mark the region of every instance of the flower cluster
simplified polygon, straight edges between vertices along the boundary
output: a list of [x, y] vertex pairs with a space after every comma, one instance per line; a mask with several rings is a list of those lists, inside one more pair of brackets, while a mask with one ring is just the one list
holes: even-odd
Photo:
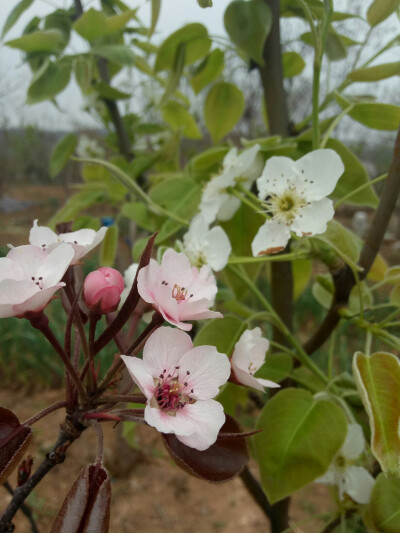
[[75, 263], [94, 248], [104, 237], [106, 228], [101, 228], [98, 232], [88, 229], [58, 235], [49, 228], [38, 226], [36, 219], [30, 233], [30, 244], [11, 248], [6, 257], [0, 259], [0, 317], [22, 317], [39, 312], [46, 306], [57, 290], [65, 285], [62, 279], [70, 264]]

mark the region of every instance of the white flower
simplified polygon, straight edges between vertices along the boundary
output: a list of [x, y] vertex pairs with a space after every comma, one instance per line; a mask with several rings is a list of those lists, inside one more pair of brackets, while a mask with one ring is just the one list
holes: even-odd
[[21, 317], [28, 313], [39, 312], [46, 306], [57, 290], [66, 284], [60, 281], [64, 275], [74, 255], [74, 251], [70, 245], [64, 243], [49, 252], [32, 245], [21, 246], [12, 248], [6, 257], [0, 259], [0, 318], [16, 316]]
[[240, 200], [230, 194], [225, 190], [229, 187], [233, 187], [238, 182], [242, 183], [245, 188], [250, 189], [252, 184], [260, 174], [262, 167], [262, 159], [259, 153], [260, 145], [255, 145], [244, 151], [239, 156], [236, 148], [231, 149], [225, 157], [223, 163], [223, 169], [221, 173], [210, 180], [205, 187], [202, 196], [199, 209], [207, 223], [211, 223], [217, 220], [229, 220], [233, 216], [240, 206]]
[[96, 139], [90, 138], [85, 135], [80, 135], [78, 144], [76, 148], [76, 153], [78, 157], [83, 158], [103, 158], [105, 154], [104, 150], [99, 144]]
[[42, 226], [38, 226], [36, 219], [33, 226], [30, 231], [29, 241], [33, 245], [40, 247], [44, 250], [48, 251], [59, 245], [60, 243], [65, 242], [71, 245], [75, 252], [71, 263], [75, 263], [86, 255], [100, 243], [103, 239], [107, 230], [106, 226], [101, 228], [97, 231], [90, 229], [82, 229], [74, 232], [70, 232], [58, 235], [48, 227]]
[[194, 347], [189, 335], [180, 330], [168, 327], [161, 327], [150, 336], [143, 349], [143, 359], [127, 356], [121, 356], [132, 378], [146, 396], [147, 400], [144, 416], [145, 421], [162, 433], [174, 433], [179, 440], [188, 446], [201, 451], [215, 443], [219, 431], [225, 421], [223, 406], [212, 398], [218, 394], [220, 386], [226, 382], [230, 373], [230, 366], [227, 356], [218, 352], [214, 346], [202, 346]]
[[239, 340], [235, 345], [233, 353], [230, 360], [234, 379], [237, 383], [257, 389], [264, 392], [264, 387], [280, 387], [280, 385], [272, 381], [254, 377], [254, 373], [264, 364], [266, 353], [269, 348], [269, 341], [262, 337], [261, 329], [258, 327], [251, 330], [246, 330], [241, 336]]
[[267, 212], [273, 217], [260, 228], [252, 243], [253, 256], [257, 256], [279, 252], [285, 248], [290, 237], [290, 231], [294, 232], [299, 236], [305, 236], [323, 233], [326, 229], [327, 222], [332, 219], [334, 213], [332, 201], [326, 197], [334, 190], [338, 180], [344, 170], [344, 166], [337, 153], [329, 149], [322, 149], [313, 151], [296, 161], [286, 157], [273, 156], [267, 161], [261, 176], [257, 181], [259, 192], [259, 198], [264, 201]]
[[369, 502], [372, 490], [375, 480], [369, 472], [363, 467], [352, 464], [357, 459], [361, 456], [365, 448], [365, 443], [362, 429], [359, 424], [353, 423], [348, 425], [348, 430], [346, 439], [341, 449], [335, 457], [328, 471], [321, 477], [315, 481], [318, 482], [337, 486], [339, 491], [339, 496], [342, 501], [344, 494], [348, 494], [354, 501], [361, 504], [365, 504]]
[[138, 263], [133, 263], [125, 270], [124, 275], [124, 281], [125, 287], [122, 292], [121, 297], [120, 307], [122, 306], [126, 299], [132, 287], [136, 274], [138, 266], [139, 266]]
[[232, 248], [228, 237], [223, 229], [218, 226], [209, 229], [209, 225], [201, 214], [197, 214], [192, 220], [188, 231], [183, 238], [183, 251], [189, 258], [192, 265], [198, 268], [208, 264], [214, 271], [220, 271], [226, 266]]

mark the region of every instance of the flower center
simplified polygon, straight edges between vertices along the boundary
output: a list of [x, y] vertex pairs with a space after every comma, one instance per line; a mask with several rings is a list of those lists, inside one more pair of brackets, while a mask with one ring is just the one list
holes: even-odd
[[[180, 369], [178, 365], [173, 374], [169, 374], [165, 377], [166, 369], [161, 373], [158, 380], [156, 380], [156, 387], [154, 395], [157, 403], [157, 407], [162, 410], [167, 412], [169, 415], [173, 416], [177, 410], [181, 409], [188, 403], [194, 403], [195, 401], [188, 393], [186, 389], [189, 384], [185, 381], [183, 384], [179, 382], [177, 377], [175, 377], [175, 372]], [[191, 388], [190, 393], [195, 392]], [[187, 371], [187, 375], [189, 375], [190, 371]]]
[[42, 290], [43, 288], [43, 278], [42, 276], [38, 277], [32, 276], [31, 279], [34, 284], [38, 286], [38, 288]]
[[258, 370], [258, 366], [256, 365], [251, 361], [250, 362], [248, 366], [248, 371], [250, 375], [252, 375]]
[[307, 202], [302, 195], [298, 193], [296, 189], [292, 186], [291, 186], [280, 195], [272, 194], [266, 199], [264, 203], [267, 209], [271, 214], [273, 219], [290, 226], [296, 216], [303, 216], [299, 212], [301, 208], [306, 207]]

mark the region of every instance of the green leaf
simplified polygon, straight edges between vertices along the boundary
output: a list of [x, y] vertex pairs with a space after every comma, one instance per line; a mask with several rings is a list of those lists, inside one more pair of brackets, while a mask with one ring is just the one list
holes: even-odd
[[190, 81], [192, 87], [196, 94], [197, 94], [210, 83], [219, 77], [223, 70], [224, 66], [224, 52], [217, 48], [212, 51], [202, 62], [196, 70]]
[[107, 29], [106, 30], [106, 35], [118, 32], [124, 30], [127, 24], [131, 19], [135, 17], [137, 9], [132, 9], [134, 10], [129, 10], [114, 16], [107, 17], [106, 22]]
[[333, 285], [330, 277], [326, 277], [325, 279], [330, 281], [330, 286], [322, 283], [323, 279], [322, 276], [318, 276], [318, 279], [313, 283], [312, 290], [312, 295], [321, 306], [325, 309], [330, 309], [332, 303], [333, 297]]
[[400, 530], [400, 479], [388, 478], [381, 472], [377, 478], [373, 488], [369, 505], [369, 516], [376, 533], [398, 533]]
[[45, 100], [52, 99], [66, 88], [70, 81], [71, 69], [72, 65], [71, 62], [62, 60], [55, 63], [51, 62], [47, 62], [36, 72], [28, 89], [27, 98], [27, 103], [30, 104], [41, 102]]
[[[85, 183], [95, 185], [98, 189], [102, 188], [108, 196], [110, 202], [120, 202], [126, 196], [127, 190], [125, 186], [116, 180], [110, 171], [103, 167], [97, 165], [83, 164], [81, 171], [82, 177]], [[117, 162], [113, 161], [114, 165]]]
[[235, 0], [228, 5], [224, 15], [224, 23], [226, 31], [234, 44], [260, 65], [264, 65], [263, 53], [264, 45], [272, 25], [272, 19], [271, 12], [267, 4], [262, 0]]
[[107, 17], [103, 13], [92, 8], [91, 8], [83, 14], [73, 25], [74, 30], [85, 39], [91, 42], [106, 34], [108, 29], [107, 22]]
[[396, 76], [400, 75], [400, 61], [396, 62], [388, 63], [378, 65], [371, 67], [365, 68], [361, 68], [353, 71], [349, 73], [347, 77], [354, 82], [373, 82], [389, 78], [389, 77]]
[[337, 254], [348, 264], [354, 267], [358, 260], [359, 254], [356, 237], [352, 233], [336, 220], [330, 220], [328, 223], [326, 232], [320, 236], [324, 241], [329, 243]]
[[60, 31], [63, 37], [63, 48], [68, 44], [70, 37], [71, 29], [72, 25], [71, 14], [68, 10], [58, 9], [45, 17], [44, 26], [44, 30], [49, 30], [54, 29]]
[[163, 119], [171, 126], [173, 130], [180, 131], [185, 137], [193, 139], [199, 139], [203, 137], [193, 117], [185, 106], [171, 99], [167, 104], [162, 107], [162, 111]]
[[291, 78], [296, 76], [300, 74], [303, 70], [305, 66], [305, 63], [302, 57], [298, 53], [294, 52], [285, 52], [282, 56], [283, 69], [284, 77], [287, 78]]
[[231, 356], [236, 343], [245, 329], [245, 325], [243, 321], [233, 316], [225, 316], [224, 318], [211, 320], [204, 325], [196, 335], [194, 339], [194, 346], [209, 345], [215, 346], [220, 353], [224, 353], [229, 357]]
[[400, 0], [374, 0], [369, 7], [367, 13], [367, 18], [368, 22], [371, 26], [375, 26], [384, 20], [392, 14], [400, 5]]
[[73, 219], [82, 211], [87, 208], [100, 202], [104, 199], [104, 193], [100, 190], [92, 190], [82, 189], [76, 194], [70, 197], [66, 203], [52, 218], [49, 224], [50, 227], [54, 227], [57, 223]]
[[400, 282], [400, 266], [395, 266], [389, 267], [386, 271], [384, 276], [385, 280], [389, 283], [396, 284]]
[[144, 229], [150, 232], [154, 232], [156, 229], [156, 225], [154, 220], [151, 216], [147, 206], [142, 203], [138, 202], [130, 202], [125, 204], [124, 204], [121, 210], [121, 215], [122, 215], [134, 221], [139, 227]]
[[[350, 293], [348, 305], [348, 315], [352, 316], [361, 312], [361, 299], [362, 301], [362, 309], [365, 310], [371, 308], [373, 305], [373, 299], [372, 294], [365, 282], [362, 282], [358, 285], [354, 286]], [[361, 290], [361, 295], [359, 294]], [[343, 314], [346, 316], [346, 313]]]
[[114, 263], [117, 251], [118, 245], [118, 234], [119, 234], [117, 225], [111, 225], [108, 229], [102, 242], [100, 263], [102, 267], [112, 267]]
[[345, 58], [347, 55], [347, 50], [345, 45], [342, 40], [340, 35], [336, 33], [336, 31], [331, 28], [327, 35], [326, 44], [326, 53], [328, 57], [331, 61], [338, 61]]
[[[340, 178], [331, 196], [335, 199], [339, 199], [346, 195], [355, 189], [370, 182], [367, 171], [360, 161], [351, 150], [342, 143], [336, 139], [330, 138], [325, 147], [335, 150], [341, 158], [346, 169]], [[372, 186], [365, 188], [348, 199], [346, 203], [354, 205], [362, 205], [370, 207], [377, 207], [378, 203], [378, 198]]]
[[67, 163], [70, 157], [74, 152], [78, 142], [78, 139], [76, 135], [71, 133], [63, 137], [57, 144], [51, 156], [50, 161], [50, 176], [53, 178], [62, 170]]
[[278, 383], [282, 381], [287, 378], [291, 371], [293, 366], [293, 360], [291, 356], [287, 353], [271, 353], [266, 356], [266, 360], [265, 362], [256, 374], [255, 377], [270, 380]]
[[99, 94], [99, 96], [105, 99], [112, 100], [126, 99], [131, 97], [130, 93], [126, 93], [118, 90], [104, 82], [98, 82], [94, 87], [95, 91]]
[[84, 56], [77, 56], [73, 62], [73, 67], [76, 81], [83, 93], [86, 94], [90, 91], [92, 78], [93, 66], [91, 58]]
[[112, 44], [108, 45], [97, 46], [92, 48], [93, 53], [110, 61], [119, 65], [126, 66], [133, 66], [135, 59], [135, 55], [131, 49], [123, 45]]
[[34, 0], [22, 0], [18, 2], [9, 14], [5, 23], [2, 31], [1, 38], [3, 39], [7, 32], [12, 28], [24, 11], [30, 7], [33, 1]]
[[[397, 130], [400, 119], [400, 107], [389, 104], [360, 102], [362, 103], [355, 103], [353, 107], [348, 114], [351, 118], [372, 129], [388, 131]], [[349, 106], [351, 102], [347, 97], [335, 93], [336, 100], [343, 109]]]
[[168, 80], [166, 84], [166, 89], [162, 97], [161, 101], [161, 105], [163, 105], [179, 86], [180, 79], [183, 72], [185, 60], [186, 50], [186, 43], [181, 43], [176, 50], [173, 67], [169, 75]]
[[379, 462], [383, 471], [387, 474], [400, 475], [400, 438], [398, 429], [400, 418], [400, 362], [396, 356], [386, 352], [377, 352], [368, 357], [358, 351], [353, 358], [353, 373], [365, 408], [368, 414], [371, 430], [371, 448], [374, 455]]
[[185, 65], [189, 65], [204, 57], [208, 52], [211, 44], [206, 27], [198, 23], [192, 23], [184, 26], [169, 36], [160, 46], [157, 53], [155, 64], [155, 72], [159, 72], [165, 70], [169, 70], [173, 68], [178, 46], [182, 44], [186, 44], [185, 61]]
[[151, 0], [151, 22], [149, 30], [149, 36], [150, 38], [153, 34], [155, 29], [158, 21], [161, 7], [161, 0]]
[[293, 295], [294, 301], [303, 293], [309, 282], [312, 272], [312, 265], [311, 260], [307, 259], [301, 260], [295, 260], [292, 262], [293, 280], [294, 284], [293, 289]]
[[198, 5], [202, 8], [212, 7], [213, 5], [213, 4], [212, 0], [196, 0], [198, 1]]
[[315, 400], [309, 391], [288, 388], [279, 392], [266, 403], [257, 422], [257, 428], [264, 430], [253, 437], [257, 455], [263, 487], [270, 503], [274, 503], [308, 484], [326, 472], [332, 460], [344, 442], [347, 431], [347, 424], [345, 416], [338, 406], [327, 400]]
[[225, 82], [219, 82], [212, 87], [206, 98], [204, 109], [204, 116], [206, 125], [215, 144], [219, 141], [228, 133], [229, 133], [239, 120], [243, 113], [245, 106], [245, 100], [242, 91], [232, 84]]
[[47, 52], [53, 52], [58, 49], [63, 42], [63, 36], [61, 32], [57, 30], [47, 30], [45, 31], [37, 31], [24, 35], [23, 36], [5, 43], [7, 46], [21, 50], [26, 53]]
[[208, 178], [212, 172], [217, 170], [229, 149], [225, 146], [217, 146], [201, 152], [193, 157], [187, 164], [187, 169], [192, 176], [197, 178], [200, 174], [201, 177]]
[[[183, 219], [190, 220], [196, 212], [201, 196], [201, 189], [199, 185], [192, 180], [185, 178], [173, 178], [164, 181], [152, 188], [149, 193], [150, 198], [157, 204]], [[167, 220], [163, 225], [157, 237], [156, 244], [160, 243], [178, 231], [182, 225], [178, 221], [172, 220]]]

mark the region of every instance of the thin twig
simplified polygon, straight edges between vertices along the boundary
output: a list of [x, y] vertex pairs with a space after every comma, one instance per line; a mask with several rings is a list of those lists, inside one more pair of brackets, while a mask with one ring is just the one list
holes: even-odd
[[[39, 533], [31, 508], [26, 504], [22, 503], [19, 508], [28, 519], [30, 523], [32, 533]], [[13, 496], [14, 496], [14, 491], [8, 481], [6, 481], [3, 485], [6, 490]]]
[[66, 401], [62, 401], [57, 403], [56, 403], [46, 408], [32, 417], [25, 421], [22, 425], [27, 426], [31, 426], [39, 420], [51, 413], [59, 409], [63, 408], [67, 406], [67, 402]]

